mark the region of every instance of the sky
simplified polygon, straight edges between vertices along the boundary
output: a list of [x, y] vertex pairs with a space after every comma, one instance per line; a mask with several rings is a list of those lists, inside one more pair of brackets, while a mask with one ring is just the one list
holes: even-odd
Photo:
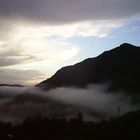
[[0, 0], [0, 84], [4, 83], [7, 84], [16, 84], [33, 85], [52, 76], [57, 70], [64, 66], [71, 65], [90, 57], [96, 57], [104, 51], [114, 48], [125, 42], [138, 46], [140, 46], [140, 42], [139, 38], [140, 34], [140, 0]]

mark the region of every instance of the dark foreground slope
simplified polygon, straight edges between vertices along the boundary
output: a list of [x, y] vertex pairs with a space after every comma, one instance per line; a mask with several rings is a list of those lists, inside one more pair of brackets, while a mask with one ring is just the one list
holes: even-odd
[[110, 83], [110, 90], [123, 90], [128, 92], [129, 93], [140, 93], [140, 85], [139, 87], [140, 79], [140, 47], [137, 47], [130, 44], [124, 43], [118, 47], [109, 51], [107, 51], [97, 57], [87, 59], [82, 62], [76, 64], [72, 66], [68, 66], [61, 69], [57, 71], [55, 75], [51, 77], [51, 78], [44, 81], [37, 85], [46, 89], [47, 89], [59, 87], [67, 87], [71, 86], [80, 87], [84, 87], [88, 84], [95, 84], [106, 83], [106, 82]]
[[82, 120], [82, 116], [80, 115], [76, 118], [71, 119], [67, 121], [63, 119], [59, 120], [53, 119], [49, 119], [45, 117], [42, 117], [38, 116], [33, 118], [29, 118], [24, 121], [23, 124], [14, 126], [9, 123], [5, 124], [7, 123], [0, 122], [0, 139], [3, 140], [58, 140], [109, 140], [139, 140], [140, 138], [140, 111], [136, 111], [125, 115], [121, 117], [112, 119], [108, 121], [103, 121], [98, 123], [88, 122], [83, 122]]

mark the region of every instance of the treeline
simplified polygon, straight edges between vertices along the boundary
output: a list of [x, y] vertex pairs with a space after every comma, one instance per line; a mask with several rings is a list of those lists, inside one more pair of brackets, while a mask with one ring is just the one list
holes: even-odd
[[42, 117], [39, 115], [33, 117], [33, 118], [26, 118], [22, 124], [14, 125], [10, 124], [12, 123], [8, 123], [0, 122], [0, 140], [58, 140], [56, 139], [63, 140], [139, 140], [140, 138], [140, 111], [136, 111], [136, 112], [129, 113], [123, 116], [118, 118], [114, 118], [107, 121], [103, 121], [96, 123], [83, 121], [83, 119], [82, 114], [78, 114], [77, 118], [73, 118], [69, 120], [61, 119], [50, 119], [46, 117]]

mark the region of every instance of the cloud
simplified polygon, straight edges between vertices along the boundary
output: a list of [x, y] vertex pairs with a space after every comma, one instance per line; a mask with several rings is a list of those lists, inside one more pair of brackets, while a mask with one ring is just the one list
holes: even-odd
[[[5, 32], [6, 32], [3, 38], [0, 39], [0, 66], [3, 67], [13, 65], [31, 63], [45, 61], [44, 63], [49, 64], [61, 63], [65, 61], [69, 60], [74, 57], [77, 56], [80, 51], [80, 47], [68, 41], [69, 37], [70, 38], [79, 36], [86, 37], [90, 36], [105, 37], [109, 34], [111, 29], [113, 28], [117, 28], [123, 25], [121, 21], [109, 21], [103, 20], [105, 21], [97, 21], [76, 23], [65, 25], [52, 25], [54, 26], [46, 25], [37, 25], [33, 24], [33, 25], [28, 24], [24, 25], [25, 23], [19, 24], [21, 23], [17, 23], [15, 27], [14, 23], [13, 22], [10, 28], [9, 26], [11, 25], [3, 25], [6, 21], [0, 24], [2, 29], [1, 34]], [[7, 37], [6, 35], [7, 32]]]
[[99, 19], [115, 19], [126, 18], [134, 15], [140, 12], [139, 5], [140, 5], [140, 1], [138, 0], [123, 0], [125, 1], [119, 0], [85, 0], [55, 0], [26, 0], [22, 1], [16, 0], [8, 1], [10, 0], [1, 0], [0, 3], [0, 7], [1, 11], [0, 12], [0, 16], [3, 18], [9, 18], [13, 19], [13, 18], [21, 20], [27, 20], [39, 22], [45, 22], [53, 24], [59, 24], [71, 22], [83, 21]]
[[[4, 38], [0, 40], [0, 66], [3, 67], [18, 64], [30, 63], [35, 62], [46, 60], [46, 63], [56, 62], [60, 62], [65, 61], [70, 59], [78, 54], [80, 50], [79, 47], [63, 39], [57, 40], [54, 38], [50, 38], [53, 37], [58, 34], [53, 34], [53, 36], [47, 34], [51, 33], [49, 30], [51, 29], [44, 30], [44, 27], [37, 26], [33, 27], [29, 25], [25, 27], [20, 25], [15, 26], [11, 27], [13, 29], [4, 31], [7, 32], [7, 37]], [[54, 28], [51, 28], [52, 32], [53, 31], [52, 29]]]
[[[63, 62], [67, 62], [78, 55], [82, 48], [71, 42], [70, 43], [70, 39], [76, 37], [97, 37], [101, 38], [106, 37], [110, 34], [113, 29], [117, 29], [125, 25], [126, 19], [134, 17], [135, 15], [139, 15], [139, 4], [140, 4], [139, 0], [123, 0], [125, 1], [117, 0], [64, 0], [26, 0], [22, 1], [16, 0], [0, 0], [0, 67], [12, 69], [26, 69], [24, 70], [33, 69], [42, 70], [48, 73], [46, 77], [50, 76], [61, 66]], [[63, 65], [67, 65], [70, 63], [66, 63]]]
[[[52, 0], [26, 0], [22, 1], [16, 0], [8, 1], [10, 0], [2, 0], [0, 3], [0, 22], [1, 20], [0, 29], [1, 27], [0, 35], [5, 37], [5, 33], [8, 37], [10, 30], [15, 36], [14, 32], [16, 33], [18, 38], [21, 36], [21, 32], [17, 34], [16, 29], [20, 24], [24, 30], [24, 35], [30, 33], [31, 37], [37, 35], [37, 32], [40, 36], [45, 35], [47, 39], [47, 37], [57, 36], [59, 37], [68, 38], [78, 36], [82, 36], [86, 37], [88, 36], [105, 37], [109, 34], [111, 30], [115, 28], [119, 28], [120, 26], [124, 25], [125, 19], [131, 19], [137, 15], [138, 18], [140, 13], [139, 7], [140, 1], [138, 0], [123, 0], [125, 1], [117, 0], [118, 1], [112, 0], [86, 0], [88, 1], [80, 0]], [[12, 37], [12, 34], [9, 36]]]
[[[29, 62], [34, 59], [34, 56], [25, 54], [25, 56], [23, 53], [21, 48], [19, 49], [20, 48], [11, 47], [9, 48], [4, 45], [4, 46], [0, 48], [0, 67], [2, 67], [12, 65], [18, 64], [22, 63]], [[12, 45], [14, 45], [13, 43]]]
[[[139, 0], [127, 0], [123, 1], [119, 0], [115, 1], [116, 0], [86, 0], [88, 1], [80, 0], [52, 0], [54, 1], [48, 0], [23, 0], [25, 1], [11, 0], [13, 1], [2, 0], [0, 3], [1, 12], [0, 13], [0, 20], [1, 22], [0, 27], [1, 29], [0, 34], [4, 34], [4, 38], [6, 33], [9, 37], [8, 32], [12, 30], [12, 33], [16, 33], [16, 29], [20, 24], [22, 28], [22, 32], [22, 33], [29, 34], [34, 37], [38, 33], [40, 36], [45, 35], [47, 39], [47, 37], [57, 36], [59, 37], [68, 38], [78, 36], [83, 36], [85, 37], [90, 36], [101, 37], [105, 37], [109, 34], [112, 29], [117, 28], [124, 25], [127, 19], [132, 19], [132, 17], [139, 17], [140, 12], [138, 4], [140, 4]], [[21, 32], [17, 34], [18, 38], [22, 35]]]
[[133, 2], [129, 0], [125, 1], [104, 0], [87, 0], [86, 2], [83, 0], [70, 1], [66, 0], [26, 0], [22, 1], [16, 0], [9, 1], [5, 0], [1, 0], [0, 3], [0, 37], [0, 66], [5, 67], [14, 65], [31, 64], [35, 62], [40, 63], [52, 64], [61, 63], [65, 61], [69, 60], [78, 55], [80, 51], [80, 47], [70, 42], [68, 38], [79, 37], [98, 37], [100, 38], [107, 37], [113, 29], [117, 29], [123, 26], [126, 18], [139, 14], [139, 0], [134, 0]]
[[125, 94], [121, 92], [115, 93], [110, 93], [106, 92], [107, 86], [108, 85], [90, 85], [89, 87], [85, 89], [72, 88], [68, 88], [62, 87], [64, 88], [58, 88], [50, 91], [45, 95], [48, 97], [55, 100], [68, 104], [76, 106], [83, 109], [81, 110], [84, 114], [87, 113], [92, 114], [92, 112], [95, 116], [92, 117], [96, 117], [96, 116], [100, 119], [116, 116], [118, 112], [117, 111], [119, 105], [121, 108], [121, 113], [123, 114], [133, 109], [137, 108], [138, 107], [134, 107], [131, 103], [131, 97], [126, 96]]
[[37, 35], [41, 37], [57, 37], [61, 38], [66, 39], [79, 36], [82, 37], [86, 37], [91, 36], [100, 37], [107, 36], [109, 34], [110, 30], [114, 28], [118, 28], [124, 25], [122, 20], [99, 20], [101, 21], [96, 20], [94, 21], [88, 21], [73, 23], [74, 24], [57, 25], [49, 26], [51, 25], [37, 26], [29, 26], [28, 29], [26, 27], [26, 32], [24, 28], [20, 28], [19, 30], [21, 31], [22, 35], [27, 34], [27, 33], [31, 35], [29, 36], [35, 37]]
[[[53, 74], [58, 69], [57, 65], [61, 63], [65, 62], [73, 58], [79, 54], [80, 50], [79, 46], [75, 45], [76, 44], [71, 43], [63, 38], [59, 39], [55, 38], [55, 34], [52, 35], [54, 36], [47, 35], [49, 31], [50, 30], [44, 30], [44, 27], [40, 26], [31, 25], [27, 24], [25, 28], [24, 24], [18, 24], [14, 27], [14, 23], [10, 26], [8, 23], [9, 28], [4, 25], [3, 25], [4, 27], [0, 33], [6, 32], [3, 38], [0, 38], [0, 67], [17, 70], [16, 69], [23, 71], [21, 70], [31, 70], [44, 71], [44, 73], [47, 73], [47, 77], [41, 78], [37, 76], [38, 80], [37, 79], [33, 80], [28, 71], [24, 71], [24, 75], [27, 75], [28, 80], [22, 76], [23, 80], [21, 78], [19, 82], [19, 80], [17, 75], [13, 78], [5, 79], [4, 76], [7, 77], [7, 75], [3, 75], [4, 73], [2, 74], [1, 83], [6, 83], [11, 81], [11, 83], [23, 83], [28, 82], [26, 84], [33, 82], [32, 84], [36, 83], [37, 81], [40, 82], [40, 81], [45, 79]], [[8, 75], [12, 75], [13, 71], [8, 70]], [[0, 24], [5, 24], [7, 22], [4, 22]]]
[[34, 88], [21, 87], [23, 88], [15, 87], [0, 87], [0, 120], [7, 121], [11, 121], [16, 123], [21, 121], [25, 118], [31, 116], [33, 116], [39, 113], [43, 116], [47, 116], [51, 118], [67, 118], [76, 117], [79, 112], [83, 114], [85, 119], [92, 120], [97, 120], [106, 119], [119, 115], [117, 114], [118, 104], [120, 107], [121, 115], [127, 112], [138, 109], [139, 105], [139, 104], [135, 105], [131, 103], [131, 97], [127, 96], [122, 93], [107, 93], [106, 90], [106, 85], [91, 85], [86, 89], [81, 89], [70, 87], [72, 88], [59, 88], [48, 91], [43, 91], [40, 89], [33, 87]]
[[22, 87], [23, 88], [15, 87], [8, 87], [4, 86], [6, 87], [0, 87], [0, 120], [5, 121], [17, 123], [22, 121], [27, 117], [31, 116], [32, 117], [35, 115], [39, 114], [53, 118], [57, 118], [72, 117], [77, 113], [76, 109], [74, 109], [74, 107], [55, 101], [45, 97], [44, 96], [40, 90], [32, 88]]
[[0, 71], [0, 84], [26, 84], [24, 85], [30, 84], [28, 85], [36, 83], [40, 81], [46, 77], [40, 72], [36, 70], [19, 70], [11, 69], [1, 68]]

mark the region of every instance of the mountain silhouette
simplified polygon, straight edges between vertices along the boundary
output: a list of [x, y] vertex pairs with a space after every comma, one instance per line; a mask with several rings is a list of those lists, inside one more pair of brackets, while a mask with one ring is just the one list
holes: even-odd
[[105, 51], [105, 52], [98, 56], [93, 58], [89, 58], [81, 62], [71, 66], [64, 67], [59, 70], [50, 78], [42, 82], [37, 85], [38, 86], [45, 89], [50, 89], [58, 87], [68, 87], [72, 86], [77, 87], [85, 87], [89, 84], [97, 84], [110, 83], [109, 90], [110, 91], [122, 90], [131, 93], [135, 94], [140, 93], [140, 88], [139, 84], [140, 80], [140, 47], [135, 46], [127, 43], [124, 43], [118, 47], [109, 51]]
[[25, 87], [25, 86], [17, 84], [0, 84], [0, 87]]

